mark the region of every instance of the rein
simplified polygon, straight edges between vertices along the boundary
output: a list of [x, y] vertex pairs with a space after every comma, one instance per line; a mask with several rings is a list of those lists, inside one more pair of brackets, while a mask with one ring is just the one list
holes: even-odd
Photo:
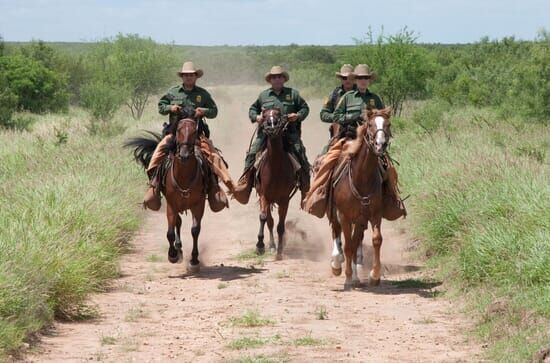
[[[190, 198], [191, 188], [194, 185], [198, 178], [200, 173], [200, 167], [196, 167], [196, 172], [194, 176], [192, 181], [189, 183], [189, 187], [185, 189], [182, 188], [179, 184], [175, 178], [174, 167], [174, 166], [177, 161], [178, 160], [174, 160], [172, 161], [171, 170], [171, 181], [172, 183], [175, 187], [177, 191], [181, 194], [183, 198]], [[197, 161], [198, 163], [199, 161], [197, 157]], [[177, 157], [174, 158], [177, 159]]]

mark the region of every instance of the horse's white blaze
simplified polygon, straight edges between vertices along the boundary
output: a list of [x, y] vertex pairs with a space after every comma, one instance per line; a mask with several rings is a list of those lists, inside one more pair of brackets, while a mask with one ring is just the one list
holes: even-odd
[[[384, 118], [380, 116], [378, 116], [375, 118], [375, 122], [377, 130], [382, 130], [383, 128], [384, 122]], [[383, 144], [385, 141], [385, 134], [382, 132], [377, 132], [376, 135], [376, 143], [381, 144]]]

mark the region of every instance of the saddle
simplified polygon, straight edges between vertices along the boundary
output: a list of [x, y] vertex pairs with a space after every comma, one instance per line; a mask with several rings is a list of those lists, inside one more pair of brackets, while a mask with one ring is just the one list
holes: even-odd
[[[175, 155], [175, 151], [170, 151], [159, 166], [157, 173], [159, 173], [159, 186], [162, 193], [165, 193], [166, 183], [166, 179], [168, 172], [171, 168], [174, 161]], [[196, 157], [201, 169], [201, 173], [203, 177], [203, 183], [204, 191], [207, 192], [208, 182], [209, 178], [213, 172], [210, 167], [206, 159], [199, 146], [197, 144], [195, 147], [195, 157]]]
[[[260, 169], [265, 161], [265, 156], [266, 158], [267, 148], [256, 154], [256, 159], [254, 163], [254, 167], [256, 171], [254, 178], [254, 184], [258, 186], [260, 178]], [[297, 157], [292, 153], [287, 151], [286, 153], [290, 159], [294, 172], [296, 176], [296, 180], [298, 181], [298, 174], [301, 169], [301, 165]]]

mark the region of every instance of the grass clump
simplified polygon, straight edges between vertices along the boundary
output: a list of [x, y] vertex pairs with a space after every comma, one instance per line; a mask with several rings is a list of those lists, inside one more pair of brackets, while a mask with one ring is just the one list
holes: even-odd
[[274, 325], [274, 321], [266, 318], [261, 317], [261, 316], [257, 310], [247, 310], [242, 316], [238, 317], [234, 317], [230, 319], [231, 325], [241, 327], [258, 327], [265, 326]]

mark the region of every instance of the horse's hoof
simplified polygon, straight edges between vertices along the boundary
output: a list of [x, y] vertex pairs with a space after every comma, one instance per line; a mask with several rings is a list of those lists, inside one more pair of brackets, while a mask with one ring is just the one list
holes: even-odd
[[345, 283], [344, 286], [344, 291], [351, 291], [353, 287], [351, 283]]
[[352, 283], [353, 288], [361, 288], [361, 284], [360, 280], [353, 280]]
[[337, 268], [339, 269], [332, 267], [330, 268], [332, 268], [332, 272], [334, 276], [340, 276], [342, 272], [342, 268]]
[[380, 284], [380, 280], [381, 282], [380, 278], [376, 279], [373, 278], [369, 276], [368, 282], [369, 286], [379, 286]]
[[265, 248], [261, 248], [257, 247], [256, 250], [256, 254], [259, 255], [263, 255], [265, 252]]
[[170, 247], [168, 253], [168, 259], [170, 263], [175, 263], [173, 264], [180, 262], [180, 261], [182, 257], [182, 252], [172, 247]]
[[276, 261], [280, 261], [283, 260], [283, 255], [281, 254], [277, 254], [275, 258]]
[[191, 273], [198, 273], [200, 270], [200, 264], [192, 265], [194, 264], [189, 263], [187, 267], [188, 272]]
[[275, 254], [276, 252], [276, 248], [274, 247], [270, 247], [269, 251], [271, 254]]

